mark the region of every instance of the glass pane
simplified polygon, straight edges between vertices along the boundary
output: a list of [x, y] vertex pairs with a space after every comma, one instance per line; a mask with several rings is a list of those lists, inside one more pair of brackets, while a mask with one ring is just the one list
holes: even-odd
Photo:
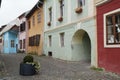
[[120, 24], [120, 13], [115, 15], [115, 20], [116, 24]]
[[112, 16], [108, 16], [106, 22], [107, 20], [107, 25], [113, 25], [112, 18]]
[[107, 34], [108, 39], [107, 37], [108, 43], [114, 43], [114, 37], [115, 37], [113, 33], [113, 25], [109, 25], [111, 26], [108, 26], [107, 31], [109, 32], [107, 33], [108, 35]]
[[110, 43], [114, 43], [115, 42], [114, 39], [115, 35], [114, 37], [114, 28], [112, 18], [112, 16], [107, 16], [106, 18], [107, 30], [107, 39], [108, 41], [106, 42]]
[[83, 6], [82, 1], [83, 0], [78, 0], [78, 7], [82, 7]]
[[115, 17], [115, 30], [116, 38], [115, 36], [116, 43], [120, 43], [120, 13], [118, 14], [116, 14]]

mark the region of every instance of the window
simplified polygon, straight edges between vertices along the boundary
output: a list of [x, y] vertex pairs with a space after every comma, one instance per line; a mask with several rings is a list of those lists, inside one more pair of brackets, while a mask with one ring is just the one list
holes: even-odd
[[52, 7], [50, 7], [49, 9], [48, 7], [49, 13], [49, 22], [46, 24], [49, 26], [51, 26], [52, 16]]
[[85, 5], [85, 0], [78, 0], [77, 4], [78, 2], [78, 7], [83, 7], [81, 6]]
[[50, 7], [49, 10], [49, 17], [51, 23], [52, 20], [52, 7]]
[[60, 16], [63, 17], [63, 12], [64, 0], [59, 0], [60, 6]]
[[61, 47], [64, 47], [64, 33], [60, 33], [60, 43]]
[[39, 46], [40, 42], [40, 35], [38, 33], [36, 36], [36, 46]]
[[34, 27], [35, 23], [35, 16], [33, 16], [32, 19], [32, 24]]
[[52, 35], [48, 36], [49, 40], [49, 47], [53, 46], [52, 45], [52, 36], [50, 36]]
[[25, 49], [25, 39], [23, 39], [23, 49]]
[[34, 37], [29, 37], [29, 46], [34, 46]]
[[116, 44], [120, 43], [120, 13], [116, 13], [111, 15], [106, 16], [106, 25], [107, 29], [106, 27], [107, 31], [106, 30], [107, 33], [107, 44]]
[[40, 42], [40, 35], [38, 34], [36, 35], [35, 35], [31, 37], [29, 37], [29, 46], [39, 46]]
[[31, 26], [31, 22], [29, 21], [28, 21], [28, 26], [29, 30]]
[[75, 10], [76, 13], [78, 14], [82, 13], [83, 9], [82, 8], [84, 4], [85, 6], [85, 0], [77, 0], [77, 8]]
[[104, 27], [104, 31], [105, 35], [104, 38], [104, 42], [105, 46], [113, 45], [111, 46], [120, 44], [120, 10], [119, 12], [117, 11], [118, 12], [113, 11], [113, 13], [111, 12], [104, 15], [104, 25], [105, 23]]
[[11, 39], [11, 47], [14, 48], [14, 44], [15, 44], [13, 39], [12, 41]]
[[38, 12], [37, 16], [37, 20], [39, 24], [41, 21], [41, 16], [40, 12]]
[[20, 47], [21, 50], [22, 48], [22, 40], [19, 41]]
[[24, 21], [21, 25], [20, 23], [20, 32], [25, 31], [25, 23]]

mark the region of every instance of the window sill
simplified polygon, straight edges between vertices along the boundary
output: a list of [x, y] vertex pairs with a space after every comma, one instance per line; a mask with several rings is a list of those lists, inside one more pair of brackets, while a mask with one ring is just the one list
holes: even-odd
[[82, 13], [82, 7], [79, 7], [75, 9], [75, 12], [79, 14], [80, 13]]
[[112, 45], [104, 44], [104, 48], [120, 48], [120, 44], [114, 44]]
[[61, 18], [60, 16], [58, 19], [59, 22], [62, 22], [63, 20], [62, 16]]

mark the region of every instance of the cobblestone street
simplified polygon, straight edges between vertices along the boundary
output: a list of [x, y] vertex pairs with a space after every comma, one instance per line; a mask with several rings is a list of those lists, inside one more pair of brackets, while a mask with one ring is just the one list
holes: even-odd
[[15, 54], [7, 55], [1, 54], [0, 57], [1, 60], [4, 61], [5, 65], [5, 74], [0, 77], [1, 78], [0, 80], [120, 80], [120, 76], [116, 75], [112, 73], [109, 73], [102, 71], [103, 72], [91, 70], [90, 68], [90, 64], [82, 62], [70, 62], [57, 59], [54, 59], [50, 57], [40, 57], [34, 56], [36, 60], [40, 61], [41, 67], [40, 71], [37, 75], [31, 76], [23, 76], [19, 75], [19, 65], [25, 55], [23, 54]]

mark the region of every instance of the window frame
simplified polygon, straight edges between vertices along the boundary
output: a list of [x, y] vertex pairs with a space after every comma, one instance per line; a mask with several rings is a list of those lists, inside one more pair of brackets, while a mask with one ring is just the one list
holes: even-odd
[[63, 32], [59, 34], [60, 38], [60, 47], [65, 47], [65, 32]]
[[[82, 7], [85, 5], [85, 0], [77, 0], [77, 8]], [[81, 5], [80, 3], [81, 1]]]
[[25, 28], [26, 24], [25, 22], [24, 22], [20, 24], [20, 32], [22, 32], [26, 30], [26, 26]]
[[52, 47], [52, 35], [49, 35], [48, 38], [48, 46], [51, 47]]
[[120, 43], [116, 43], [115, 45], [115, 43], [111, 44], [108, 44], [107, 41], [108, 41], [107, 36], [107, 31], [108, 33], [107, 28], [107, 24], [105, 23], [107, 23], [106, 19], [108, 18], [105, 18], [109, 15], [114, 15], [112, 14], [120, 13], [120, 8], [117, 9], [112, 11], [104, 14], [103, 16], [104, 18], [103, 17], [104, 21], [104, 29], [103, 27], [104, 31], [103, 35], [104, 37], [104, 48], [114, 48], [118, 47], [116, 48], [120, 47]]
[[60, 10], [60, 17], [63, 17], [64, 15], [64, 10], [65, 0], [59, 0]]
[[26, 42], [24, 38], [23, 40], [23, 49], [25, 49], [25, 42]]
[[35, 26], [35, 16], [32, 16], [32, 25]]
[[49, 21], [52, 22], [52, 7], [50, 7], [48, 8], [49, 12]]
[[41, 21], [41, 13], [42, 12], [38, 11], [37, 16], [37, 22], [40, 23]]
[[20, 47], [21, 50], [22, 48], [22, 40], [19, 41]]
[[13, 40], [11, 40], [11, 48], [14, 48], [15, 46], [15, 41]]

